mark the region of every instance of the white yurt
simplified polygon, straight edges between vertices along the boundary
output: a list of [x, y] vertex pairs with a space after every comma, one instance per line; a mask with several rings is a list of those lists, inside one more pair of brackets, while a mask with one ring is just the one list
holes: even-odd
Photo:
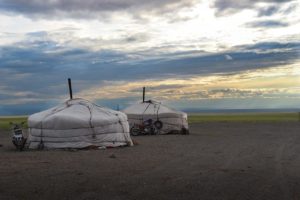
[[130, 106], [122, 111], [127, 114], [128, 119], [130, 127], [132, 127], [136, 124], [141, 124], [148, 119], [152, 119], [154, 126], [157, 121], [161, 122], [158, 123], [161, 135], [162, 134], [175, 133], [188, 134], [189, 132], [187, 117], [187, 114], [183, 112], [175, 110], [164, 105], [159, 102], [151, 100], [143, 101], [139, 103]]
[[78, 98], [68, 100], [62, 104], [44, 111], [32, 115], [28, 117], [29, 136], [27, 141], [30, 149], [45, 148], [84, 148], [92, 146], [105, 147], [132, 146], [133, 144], [129, 132], [129, 127], [127, 117], [124, 113], [101, 107], [86, 100]]

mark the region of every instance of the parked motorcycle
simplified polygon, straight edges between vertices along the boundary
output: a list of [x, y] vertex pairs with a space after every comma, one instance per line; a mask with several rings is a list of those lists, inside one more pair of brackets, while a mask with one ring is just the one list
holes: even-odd
[[[130, 130], [131, 135], [135, 136], [140, 135], [154, 135], [159, 134], [159, 129], [163, 125], [162, 124], [160, 121], [157, 121], [153, 123], [152, 120], [153, 119], [149, 119], [145, 121], [144, 120], [142, 124], [134, 124], [132, 128]], [[159, 128], [156, 126], [158, 123], [156, 122], [160, 122], [160, 124], [161, 126], [158, 126]]]
[[17, 149], [17, 150], [21, 151], [23, 150], [27, 139], [24, 136], [23, 132], [22, 127], [25, 123], [26, 122], [21, 122], [21, 124], [17, 124], [17, 123], [10, 122], [10, 124], [12, 127], [12, 142], [15, 146]]

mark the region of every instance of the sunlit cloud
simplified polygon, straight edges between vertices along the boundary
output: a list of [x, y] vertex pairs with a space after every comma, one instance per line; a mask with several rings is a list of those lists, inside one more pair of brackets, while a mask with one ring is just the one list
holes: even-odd
[[[172, 100], [193, 100], [208, 99], [239, 98], [278, 98], [287, 97], [300, 98], [300, 69], [298, 64], [274, 69], [269, 69], [248, 71], [234, 75], [219, 75], [194, 77], [183, 79], [151, 80], [132, 82], [134, 81], [126, 82], [105, 82], [102, 87], [96, 87], [83, 91], [79, 95], [94, 101], [100, 99], [115, 99], [119, 98], [134, 97], [138, 102], [141, 98], [142, 86], [147, 86], [147, 97], [163, 101]], [[268, 76], [264, 76], [264, 74], [268, 74]]]

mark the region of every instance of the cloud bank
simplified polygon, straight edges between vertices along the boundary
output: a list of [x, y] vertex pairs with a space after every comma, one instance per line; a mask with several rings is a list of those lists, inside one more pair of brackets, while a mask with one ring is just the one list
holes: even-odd
[[[213, 3], [213, 7], [217, 8], [216, 9], [217, 15], [228, 15], [233, 14], [245, 9], [250, 9], [257, 8], [257, 7], [258, 5], [263, 3], [265, 7], [261, 8], [258, 8], [259, 9], [258, 14], [258, 16], [269, 16], [274, 14], [280, 11], [282, 5], [286, 3], [296, 2], [294, 1], [296, 0], [256, 0], [258, 1], [244, 0], [237, 1], [233, 0], [217, 0]], [[289, 7], [284, 10], [286, 12], [293, 10]]]
[[129, 0], [125, 1], [119, 0], [87, 0], [83, 1], [79, 0], [61, 0], [57, 1], [49, 0], [42, 1], [30, 0], [26, 1], [22, 0], [0, 0], [0, 7], [1, 11], [9, 13], [15, 13], [20, 14], [34, 18], [79, 18], [104, 17], [113, 13], [117, 12], [130, 14], [139, 16], [143, 14], [150, 13], [163, 14], [167, 12], [176, 12], [177, 10], [192, 6], [194, 3], [194, 1], [188, 0], [155, 0], [151, 1], [141, 0]]
[[[60, 99], [67, 97], [66, 78], [71, 77], [74, 82], [74, 93], [89, 99], [116, 99], [125, 98], [132, 101], [127, 95], [139, 96], [139, 92], [130, 93], [130, 88], [136, 90], [143, 86], [145, 80], [149, 80], [149, 85], [156, 81], [161, 84], [153, 87], [153, 97], [167, 100], [168, 96], [173, 98], [176, 93], [182, 98], [190, 99], [197, 98], [230, 98], [237, 97], [241, 98], [263, 96], [268, 92], [276, 93], [276, 89], [262, 91], [249, 89], [235, 89], [230, 87], [221, 89], [209, 89], [205, 91], [198, 91], [192, 88], [186, 89], [186, 92], [180, 94], [180, 89], [190, 84], [196, 84], [192, 77], [205, 77], [222, 75], [223, 79], [216, 79], [219, 81], [236, 76], [249, 71], [262, 70], [291, 65], [299, 62], [300, 43], [287, 43], [269, 42], [250, 45], [235, 46], [230, 51], [211, 53], [199, 51], [187, 52], [168, 53], [159, 57], [149, 55], [147, 51], [129, 53], [107, 50], [94, 51], [87, 49], [79, 49], [61, 47], [52, 41], [33, 41], [29, 44], [18, 43], [20, 45], [1, 47], [0, 71], [2, 75], [1, 85], [7, 85], [0, 90], [0, 102], [4, 105], [34, 103], [55, 102]], [[188, 81], [171, 85], [161, 81], [166, 80], [172, 83], [172, 79], [184, 80]], [[133, 82], [139, 84], [122, 89], [121, 85]], [[100, 88], [99, 92], [95, 92], [95, 85]], [[45, 33], [30, 33], [30, 35], [39, 35]], [[154, 90], [164, 91], [160, 95]], [[114, 86], [117, 82], [116, 87], [105, 88], [109, 85]], [[208, 86], [199, 84], [199, 87]], [[214, 80], [207, 83], [217, 82]]]

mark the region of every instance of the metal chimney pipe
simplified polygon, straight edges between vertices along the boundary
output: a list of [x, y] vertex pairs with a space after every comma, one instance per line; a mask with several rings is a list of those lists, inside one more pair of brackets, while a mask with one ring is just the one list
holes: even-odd
[[145, 87], [143, 87], [143, 102], [145, 102]]
[[71, 80], [72, 79], [68, 78], [68, 82], [69, 90], [70, 99], [73, 99], [72, 91], [72, 87]]

